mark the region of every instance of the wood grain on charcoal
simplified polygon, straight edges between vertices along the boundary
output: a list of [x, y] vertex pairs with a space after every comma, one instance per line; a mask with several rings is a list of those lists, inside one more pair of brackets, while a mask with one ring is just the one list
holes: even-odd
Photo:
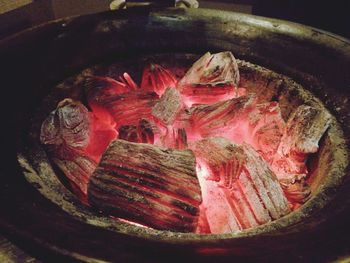
[[196, 161], [193, 152], [189, 150], [182, 151], [156, 147], [152, 145], [133, 143], [122, 140], [115, 140], [110, 145], [102, 157], [101, 161], [91, 178], [89, 183], [88, 196], [90, 204], [109, 214], [159, 229], [183, 232], [191, 232], [196, 228], [199, 214], [199, 205], [201, 201], [201, 192], [196, 174]]

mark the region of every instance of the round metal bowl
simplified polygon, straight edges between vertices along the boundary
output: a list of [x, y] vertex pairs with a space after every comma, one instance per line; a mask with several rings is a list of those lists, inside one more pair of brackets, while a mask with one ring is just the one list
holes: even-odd
[[[28, 30], [0, 42], [0, 59], [1, 71], [4, 76], [2, 83], [3, 101], [1, 106], [3, 150], [1, 173], [0, 202], [4, 213], [0, 217], [0, 226], [5, 233], [21, 240], [34, 242], [36, 247], [49, 249], [57, 253], [85, 261], [103, 260], [108, 261], [164, 261], [193, 260], [210, 261], [214, 258], [222, 260], [247, 259], [282, 259], [288, 254], [289, 259], [325, 256], [322, 250], [332, 242], [333, 248], [350, 230], [345, 224], [349, 218], [348, 168], [350, 109], [349, 100], [350, 76], [347, 72], [350, 67], [350, 42], [337, 36], [298, 24], [240, 14], [201, 9], [195, 10], [171, 9], [155, 11], [137, 9], [111, 13], [105, 13], [59, 20]], [[234, 234], [216, 235], [197, 235], [147, 229], [116, 221], [85, 208], [58, 180], [48, 163], [42, 162], [46, 155], [32, 139], [33, 115], [42, 101], [58, 83], [92, 65], [101, 63], [105, 64], [158, 54], [200, 53], [230, 50], [239, 58], [270, 69], [274, 72], [242, 63], [241, 68], [246, 80], [265, 82], [266, 89], [275, 88], [274, 96], [285, 103], [285, 116], [294, 107], [303, 103], [315, 103], [321, 107], [325, 106], [335, 117], [333, 124], [323, 139], [319, 153], [312, 158], [313, 195], [311, 199], [298, 210], [285, 217], [260, 227]], [[18, 142], [20, 153], [17, 161]]]

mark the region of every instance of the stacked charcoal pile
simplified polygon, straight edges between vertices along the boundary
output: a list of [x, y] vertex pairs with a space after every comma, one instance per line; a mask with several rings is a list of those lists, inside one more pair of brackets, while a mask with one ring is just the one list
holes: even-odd
[[144, 70], [140, 86], [126, 73], [116, 79], [102, 76], [91, 76], [86, 79], [84, 87], [88, 105], [68, 98], [62, 101], [42, 124], [41, 139], [53, 163], [61, 169], [70, 182], [72, 191], [85, 197], [89, 205], [106, 214], [157, 229], [185, 232], [208, 233], [229, 233], [257, 226], [282, 217], [306, 202], [310, 194], [306, 162], [309, 154], [318, 152], [318, 143], [331, 121], [328, 113], [307, 105], [302, 105], [295, 109], [287, 121], [283, 120], [278, 102], [259, 103], [255, 94], [247, 94], [246, 90], [239, 87], [240, 77], [237, 63], [230, 51], [214, 54], [207, 53], [194, 63], [180, 80], [171, 71], [156, 64], [150, 64]]

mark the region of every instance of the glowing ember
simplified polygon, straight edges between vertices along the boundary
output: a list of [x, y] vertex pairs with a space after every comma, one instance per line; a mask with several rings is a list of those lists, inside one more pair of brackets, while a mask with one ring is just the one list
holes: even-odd
[[144, 70], [140, 87], [126, 72], [116, 80], [108, 77], [92, 76], [85, 79], [85, 92], [90, 112], [82, 103], [67, 99], [63, 100], [42, 124], [40, 140], [46, 145], [52, 161], [60, 168], [71, 183], [73, 191], [83, 193], [82, 200], [88, 200], [90, 205], [114, 217], [120, 217], [124, 221], [143, 226], [175, 231], [203, 233], [230, 233], [257, 226], [282, 217], [305, 202], [310, 194], [306, 164], [308, 154], [318, 151], [318, 142], [330, 124], [330, 114], [303, 104], [293, 112], [285, 124], [277, 101], [258, 104], [259, 98], [254, 94], [246, 94], [245, 89], [239, 87], [239, 74], [237, 62], [229, 51], [216, 54], [205, 53], [179, 81], [170, 71], [157, 64], [150, 64]]

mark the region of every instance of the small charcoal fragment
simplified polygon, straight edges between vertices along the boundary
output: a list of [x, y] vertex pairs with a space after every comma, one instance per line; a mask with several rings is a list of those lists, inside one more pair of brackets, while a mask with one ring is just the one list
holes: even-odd
[[146, 143], [153, 144], [155, 140], [155, 136], [158, 132], [158, 131], [157, 127], [145, 119], [141, 119], [139, 122], [138, 128], [138, 132], [140, 139], [140, 140], [142, 143]]
[[121, 139], [132, 142], [141, 143], [146, 143], [153, 144], [154, 142], [154, 131], [156, 131], [156, 127], [146, 120], [145, 119], [141, 119], [136, 127], [136, 125], [127, 125], [121, 126], [118, 130], [119, 135], [118, 138]]
[[124, 74], [123, 72], [123, 75], [119, 77], [119, 80], [132, 90], [136, 90], [139, 89], [138, 85], [136, 84], [129, 74], [125, 72]]
[[167, 88], [172, 88], [176, 87], [177, 81], [174, 75], [168, 70], [157, 64], [150, 64], [144, 69], [143, 73], [141, 85], [141, 89], [147, 91], [156, 92], [159, 96], [163, 95], [163, 94]]
[[287, 200], [276, 177], [265, 162], [253, 148], [245, 143], [243, 146], [236, 145], [223, 138], [209, 138], [193, 143], [190, 147], [195, 153], [199, 167], [197, 168], [202, 190], [203, 202], [201, 208], [205, 209], [206, 217], [212, 233], [224, 233], [253, 227], [270, 221], [282, 217], [290, 212]]
[[302, 204], [306, 202], [310, 197], [311, 191], [310, 187], [304, 178], [298, 179], [292, 178], [294, 179], [284, 179], [280, 180], [281, 185], [284, 192], [289, 202], [293, 204]]
[[137, 128], [135, 125], [126, 125], [119, 127], [118, 132], [118, 138], [121, 139], [126, 140], [132, 142], [139, 142], [140, 140], [138, 135]]
[[89, 182], [88, 195], [90, 204], [103, 211], [112, 215], [143, 224], [154, 228], [184, 232], [194, 231], [197, 226], [199, 211], [199, 206], [201, 202], [201, 193], [195, 169], [196, 163], [193, 153], [189, 150], [182, 151], [160, 148], [153, 145], [133, 143], [122, 140], [114, 140], [103, 156], [99, 165], [93, 174]]
[[208, 52], [197, 61], [193, 65], [179, 82], [177, 87], [181, 92], [185, 99], [186, 104], [190, 106], [195, 103], [207, 104], [229, 99], [237, 97], [237, 88], [239, 81], [239, 74], [237, 62], [231, 52], [223, 52], [215, 54], [211, 54]]
[[155, 105], [152, 110], [152, 114], [160, 120], [161, 120], [164, 124], [169, 125], [174, 123], [176, 117], [182, 108], [183, 107], [181, 99], [181, 96], [178, 90], [174, 88], [167, 88], [165, 92], [161, 97], [160, 99]]

